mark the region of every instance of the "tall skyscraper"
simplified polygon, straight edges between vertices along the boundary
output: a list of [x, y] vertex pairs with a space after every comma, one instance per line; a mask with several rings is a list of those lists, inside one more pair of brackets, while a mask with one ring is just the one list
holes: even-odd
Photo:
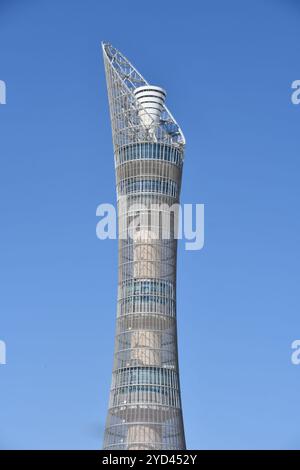
[[[118, 206], [119, 242], [119, 269], [116, 334], [113, 373], [109, 407], [103, 448], [134, 450], [185, 449], [185, 442], [180, 391], [177, 343], [176, 308], [176, 269], [177, 241], [174, 220], [176, 213], [172, 208], [179, 200], [185, 140], [180, 128], [165, 105], [166, 93], [162, 87], [150, 85], [125, 57], [110, 44], [104, 43], [103, 48], [113, 139]], [[131, 236], [127, 235], [131, 227]]]

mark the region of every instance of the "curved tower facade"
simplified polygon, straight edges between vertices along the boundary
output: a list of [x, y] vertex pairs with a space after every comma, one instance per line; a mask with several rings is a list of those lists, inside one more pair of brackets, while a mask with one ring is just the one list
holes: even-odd
[[112, 128], [118, 207], [119, 241], [119, 264], [117, 314], [113, 373], [108, 414], [105, 432], [104, 449], [138, 450], [185, 449], [185, 442], [181, 403], [178, 360], [176, 318], [176, 256], [177, 250], [176, 225], [176, 204], [179, 200], [185, 140], [180, 128], [165, 105], [166, 91], [158, 86], [151, 86], [121, 53], [109, 44], [103, 43], [103, 50]]

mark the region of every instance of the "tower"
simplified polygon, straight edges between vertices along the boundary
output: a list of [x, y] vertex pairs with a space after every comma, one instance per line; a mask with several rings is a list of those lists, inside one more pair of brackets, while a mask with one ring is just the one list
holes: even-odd
[[[119, 261], [117, 315], [112, 385], [104, 441], [104, 449], [140, 450], [185, 449], [185, 442], [180, 391], [177, 343], [176, 308], [176, 258], [177, 254], [176, 215], [174, 208], [179, 201], [185, 140], [181, 130], [165, 105], [166, 93], [162, 87], [150, 85], [123, 55], [109, 43], [102, 44], [107, 84], [113, 139], [118, 209], [119, 241]], [[131, 236], [127, 236], [131, 228]]]

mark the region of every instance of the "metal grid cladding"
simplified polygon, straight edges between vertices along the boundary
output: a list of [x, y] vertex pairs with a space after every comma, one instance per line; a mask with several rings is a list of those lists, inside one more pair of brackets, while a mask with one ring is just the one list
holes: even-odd
[[[118, 208], [119, 242], [119, 272], [117, 314], [113, 373], [109, 407], [104, 440], [104, 449], [138, 450], [185, 449], [185, 442], [181, 403], [179, 377], [176, 322], [176, 265], [177, 243], [172, 223], [169, 236], [164, 238], [161, 206], [170, 219], [175, 216], [171, 206], [179, 201], [185, 140], [180, 128], [164, 104], [166, 93], [162, 88], [149, 85], [146, 81], [120, 52], [109, 44], [103, 43], [103, 51], [110, 110], [114, 151]], [[140, 224], [132, 237], [126, 236], [128, 227], [138, 213]], [[148, 222], [152, 216], [151, 230]], [[153, 211], [153, 204], [160, 209]]]

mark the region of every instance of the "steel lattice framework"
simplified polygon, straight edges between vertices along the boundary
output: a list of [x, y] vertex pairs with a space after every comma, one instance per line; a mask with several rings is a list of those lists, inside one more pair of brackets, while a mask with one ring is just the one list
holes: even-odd
[[[173, 218], [172, 206], [179, 201], [185, 140], [183, 134], [175, 120], [164, 104], [165, 92], [159, 87], [152, 87], [122, 54], [110, 44], [102, 43], [111, 118], [114, 151], [118, 206], [119, 240], [119, 275], [116, 331], [113, 373], [109, 407], [104, 442], [104, 449], [185, 449], [185, 442], [180, 392], [177, 343], [176, 314], [176, 268], [177, 242], [173, 223], [169, 237], [163, 237], [163, 220], [160, 208], [156, 211], [149, 230], [149, 216], [153, 217], [153, 207], [164, 207], [163, 212]], [[138, 214], [140, 222], [134, 237], [126, 237], [128, 228]]]

